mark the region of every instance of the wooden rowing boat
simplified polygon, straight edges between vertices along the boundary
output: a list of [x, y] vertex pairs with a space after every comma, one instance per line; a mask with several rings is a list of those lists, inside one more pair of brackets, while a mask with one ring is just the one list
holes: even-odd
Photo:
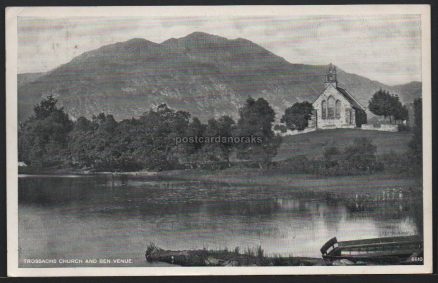
[[332, 262], [336, 260], [348, 260], [354, 263], [361, 262], [367, 263], [371, 262], [378, 263], [405, 264], [403, 263], [418, 264], [422, 264], [423, 250], [423, 241], [421, 237], [417, 235], [413, 236], [391, 237], [346, 241], [340, 241], [338, 242], [336, 237], [332, 238], [323, 245], [320, 251], [321, 251], [323, 259], [328, 262]]

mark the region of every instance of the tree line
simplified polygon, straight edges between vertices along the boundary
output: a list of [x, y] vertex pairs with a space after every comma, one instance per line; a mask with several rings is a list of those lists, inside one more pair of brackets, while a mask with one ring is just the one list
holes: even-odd
[[[228, 116], [210, 119], [205, 124], [185, 111], [177, 111], [163, 104], [144, 113], [141, 117], [116, 121], [112, 115], [101, 113], [89, 119], [80, 116], [75, 122], [68, 115], [53, 96], [49, 96], [34, 107], [33, 115], [19, 125], [18, 135], [19, 159], [34, 168], [74, 168], [101, 171], [111, 171], [164, 170], [190, 168], [207, 168], [218, 169], [231, 166], [234, 160], [252, 167], [282, 166], [295, 172], [312, 173], [326, 175], [353, 174], [360, 172], [370, 173], [392, 167], [402, 171], [408, 171], [414, 168], [417, 173], [421, 173], [422, 161], [422, 101], [418, 98], [414, 103], [414, 117], [413, 137], [409, 145], [409, 152], [400, 156], [394, 153], [379, 160], [371, 140], [355, 140], [349, 148], [342, 150], [335, 148], [324, 149], [323, 159], [318, 161], [309, 160], [304, 157], [275, 164], [272, 160], [281, 142], [281, 138], [272, 131], [276, 113], [265, 99], [248, 98], [240, 109], [237, 121]], [[313, 108], [309, 102], [300, 102], [288, 108], [282, 118], [288, 128], [301, 129], [306, 127]], [[176, 138], [191, 137], [247, 137], [254, 136], [261, 138], [262, 143], [233, 143], [226, 139], [213, 143], [176, 143]], [[383, 97], [389, 101], [387, 93], [379, 91], [372, 98], [370, 105]], [[395, 119], [401, 118], [392, 112], [386, 112]], [[393, 102], [399, 99], [392, 98]]]
[[[254, 164], [259, 167], [265, 167], [277, 153], [277, 149], [281, 142], [281, 138], [275, 135], [271, 128], [275, 118], [275, 112], [264, 98], [254, 99], [249, 97], [239, 111], [239, 117], [237, 121], [228, 116], [208, 120], [205, 124], [185, 111], [177, 111], [164, 104], [150, 110], [139, 117], [116, 121], [112, 115], [101, 113], [89, 119], [82, 117], [72, 121], [62, 107], [58, 107], [56, 98], [49, 96], [35, 106], [33, 115], [20, 125], [18, 134], [19, 160], [35, 168], [47, 168], [62, 167], [109, 171], [164, 170], [191, 167], [214, 166], [225, 167], [230, 166], [230, 158], [233, 154], [235, 158]], [[186, 143], [178, 144], [174, 141], [179, 137], [195, 137], [242, 137], [255, 136], [261, 139], [262, 143], [230, 143], [226, 139], [218, 143]]]

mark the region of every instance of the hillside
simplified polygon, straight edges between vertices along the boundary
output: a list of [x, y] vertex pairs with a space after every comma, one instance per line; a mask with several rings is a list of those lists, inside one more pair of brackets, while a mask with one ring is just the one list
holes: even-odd
[[[152, 107], [164, 103], [174, 108], [188, 111], [204, 120], [214, 116], [227, 115], [236, 116], [239, 108], [248, 96], [263, 97], [269, 101], [277, 113], [282, 113], [285, 108], [298, 101], [313, 101], [323, 89], [323, 78], [328, 66], [292, 64], [249, 40], [240, 38], [232, 40], [209, 34], [196, 32], [181, 38], [166, 40], [160, 44], [141, 39], [134, 39], [109, 45], [84, 53], [65, 64], [47, 73], [35, 76], [23, 74], [18, 75], [19, 81], [18, 88], [19, 118], [23, 119], [30, 115], [34, 105], [49, 94], [55, 95], [72, 117], [88, 116], [102, 112], [113, 114], [118, 120], [140, 115]], [[411, 101], [413, 97], [421, 95], [421, 83], [397, 88], [388, 86], [361, 76], [345, 72], [338, 68], [338, 78], [341, 85], [349, 90], [363, 105], [367, 105], [368, 101], [373, 93], [381, 88], [398, 91], [402, 100]]]
[[36, 81], [36, 80], [46, 74], [41, 72], [39, 73], [30, 73], [18, 74], [17, 79], [17, 86], [20, 87], [26, 84]]
[[310, 158], [322, 157], [325, 148], [330, 147], [336, 147], [341, 150], [350, 145], [355, 138], [366, 137], [371, 139], [373, 144], [377, 146], [377, 155], [393, 152], [400, 153], [405, 153], [408, 149], [408, 144], [412, 137], [411, 132], [397, 132], [397, 133], [355, 129], [332, 129], [312, 132], [298, 135], [284, 137], [281, 145], [276, 156], [275, 160], [282, 160], [301, 155], [304, 155]]
[[393, 87], [393, 90], [397, 93], [403, 94], [403, 100], [408, 102], [412, 102], [413, 101], [417, 98], [421, 97], [422, 93], [422, 86], [421, 82], [419, 82], [413, 81], [415, 82], [406, 83], [408, 84], [397, 85]]

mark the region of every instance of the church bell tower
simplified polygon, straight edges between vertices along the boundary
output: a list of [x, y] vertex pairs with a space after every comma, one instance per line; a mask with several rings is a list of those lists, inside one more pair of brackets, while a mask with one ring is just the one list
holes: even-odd
[[331, 63], [330, 62], [328, 71], [326, 75], [324, 85], [325, 83], [325, 87], [328, 87], [329, 85], [333, 85], [336, 89], [337, 85], [337, 79], [336, 66], [335, 66]]

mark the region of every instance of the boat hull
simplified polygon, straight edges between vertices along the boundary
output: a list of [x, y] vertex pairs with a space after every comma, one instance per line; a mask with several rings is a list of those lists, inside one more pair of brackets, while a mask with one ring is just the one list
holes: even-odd
[[333, 262], [342, 260], [353, 263], [397, 264], [422, 264], [423, 254], [423, 240], [418, 236], [409, 236], [405, 237], [390, 237], [338, 242], [336, 238], [330, 239], [321, 249], [322, 257], [329, 264]]

